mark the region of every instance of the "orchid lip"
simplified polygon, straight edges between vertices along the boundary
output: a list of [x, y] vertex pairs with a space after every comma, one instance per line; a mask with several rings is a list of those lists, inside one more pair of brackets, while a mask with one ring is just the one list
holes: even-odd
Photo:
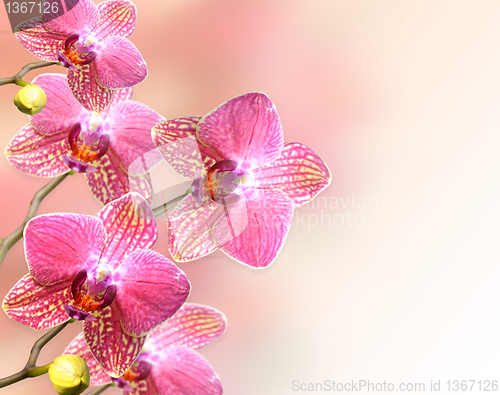
[[84, 65], [92, 63], [96, 58], [97, 54], [95, 51], [92, 51], [88, 53], [88, 55], [84, 58], [80, 64], [82, 64]]
[[70, 70], [75, 71], [77, 71], [76, 67], [70, 62], [64, 54], [59, 51], [56, 51], [56, 56], [58, 60], [62, 65]]

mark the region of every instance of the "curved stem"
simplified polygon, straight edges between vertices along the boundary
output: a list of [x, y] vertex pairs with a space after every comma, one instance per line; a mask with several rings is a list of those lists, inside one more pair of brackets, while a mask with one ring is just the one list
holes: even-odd
[[19, 80], [22, 80], [22, 77], [32, 70], [53, 65], [58, 65], [61, 63], [57, 62], [41, 61], [43, 62], [36, 62], [30, 63], [24, 66], [17, 74], [12, 77], [4, 78], [0, 78], [0, 86], [12, 83], [16, 83], [17, 85]]
[[32, 347], [28, 360], [24, 368], [19, 372], [0, 380], [0, 388], [7, 386], [27, 378], [30, 377], [34, 377], [46, 373], [50, 364], [40, 367], [36, 367], [35, 365], [42, 348], [69, 324], [76, 320], [71, 319], [55, 327], [37, 340]]
[[70, 171], [53, 179], [43, 187], [35, 193], [31, 201], [29, 209], [23, 222], [17, 229], [8, 236], [0, 240], [0, 264], [2, 263], [4, 258], [7, 253], [23, 236], [24, 227], [26, 226], [27, 222], [35, 216], [41, 202], [50, 192], [54, 189], [69, 175], [75, 173]]

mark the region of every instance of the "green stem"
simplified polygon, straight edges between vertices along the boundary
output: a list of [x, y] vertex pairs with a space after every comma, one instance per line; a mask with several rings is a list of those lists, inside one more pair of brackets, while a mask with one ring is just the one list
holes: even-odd
[[51, 363], [41, 366], [36, 366], [28, 370], [27, 375], [27, 377], [36, 377], [47, 373]]
[[53, 190], [69, 175], [75, 173], [71, 171], [56, 177], [39, 190], [36, 192], [31, 201], [29, 209], [23, 222], [17, 229], [8, 236], [0, 240], [0, 266], [8, 251], [23, 237], [23, 232], [27, 222], [35, 216], [41, 202], [49, 193]]
[[39, 367], [35, 366], [37, 360], [42, 348], [53, 338], [59, 333], [70, 323], [74, 322], [74, 319], [71, 319], [55, 327], [37, 340], [32, 347], [28, 360], [24, 368], [19, 372], [0, 380], [0, 388], [13, 384], [27, 378], [37, 376], [46, 373], [50, 364]]
[[169, 205], [177, 204], [179, 200], [181, 200], [185, 197], [191, 193], [191, 189], [188, 189], [185, 193], [172, 199], [165, 203], [153, 209], [153, 214], [156, 218], [157, 217], [164, 213], [171, 208], [173, 207]]
[[53, 62], [43, 61], [41, 62], [36, 62], [30, 63], [24, 66], [17, 74], [12, 77], [4, 78], [0, 78], [0, 86], [13, 83], [18, 85], [21, 85], [17, 81], [21, 81], [28, 84], [22, 81], [22, 77], [32, 70], [53, 65], [60, 65], [60, 62]]
[[26, 82], [21, 79], [17, 79], [17, 77], [14, 82], [16, 85], [24, 87], [25, 86], [30, 84]]

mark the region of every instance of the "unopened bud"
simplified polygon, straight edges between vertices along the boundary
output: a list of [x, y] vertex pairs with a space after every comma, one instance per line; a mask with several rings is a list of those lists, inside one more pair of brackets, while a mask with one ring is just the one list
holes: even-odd
[[47, 98], [45, 92], [38, 85], [32, 84], [28, 84], [19, 90], [14, 99], [14, 103], [18, 108], [22, 112], [29, 115], [34, 115], [42, 111], [45, 106], [47, 102]]
[[90, 383], [90, 374], [89, 369], [85, 361], [80, 357], [75, 355], [67, 354], [58, 357], [53, 361], [48, 370], [49, 376], [53, 384], [56, 391], [59, 395], [78, 395], [84, 392], [88, 387]]

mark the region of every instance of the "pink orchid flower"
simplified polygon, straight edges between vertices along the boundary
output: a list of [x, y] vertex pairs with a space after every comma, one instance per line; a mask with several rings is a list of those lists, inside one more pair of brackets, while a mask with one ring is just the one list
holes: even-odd
[[226, 326], [226, 319], [222, 313], [210, 307], [192, 304], [184, 304], [182, 308], [168, 321], [153, 331], [148, 335], [142, 351], [131, 368], [120, 378], [111, 378], [99, 365], [85, 342], [83, 334], [78, 335], [65, 350], [64, 354], [78, 355], [84, 359], [89, 367], [91, 379], [91, 385], [101, 385], [113, 382], [122, 389], [122, 394], [139, 395], [155, 395], [159, 394], [180, 395], [221, 395], [223, 391], [219, 378], [205, 359], [193, 350], [204, 346], [224, 333]]
[[[88, 185], [95, 197], [104, 204], [108, 203], [131, 191], [142, 191], [148, 196], [148, 169], [161, 160], [161, 155], [157, 153], [151, 138], [151, 127], [165, 119], [145, 105], [131, 100], [132, 88], [122, 89], [116, 93], [110, 105], [103, 113], [96, 115], [83, 108], [73, 96], [66, 83], [66, 76], [59, 74], [43, 74], [32, 80], [45, 91], [48, 100], [44, 110], [30, 118], [30, 122], [21, 129], [8, 144], [5, 153], [10, 164], [20, 170], [40, 177], [54, 177], [64, 173], [70, 169], [85, 173]], [[143, 167], [132, 165], [136, 160], [147, 157]]]
[[58, 61], [68, 68], [68, 85], [77, 99], [87, 110], [101, 113], [111, 101], [113, 90], [130, 87], [144, 80], [148, 74], [146, 64], [137, 48], [126, 38], [132, 34], [136, 21], [136, 10], [134, 4], [127, 0], [110, 0], [96, 5], [90, 0], [77, 0], [76, 5], [68, 11], [57, 10], [56, 14], [44, 14], [40, 17], [31, 19], [17, 26], [16, 35], [18, 39], [32, 54], [46, 61]]
[[194, 260], [211, 253], [219, 248], [230, 257], [254, 268], [263, 268], [271, 264], [282, 247], [289, 230], [294, 208], [306, 203], [328, 186], [331, 180], [330, 172], [325, 163], [310, 149], [299, 143], [284, 143], [281, 124], [274, 105], [267, 96], [261, 93], [250, 93], [229, 100], [204, 117], [192, 117], [169, 120], [160, 123], [153, 128], [153, 140], [168, 163], [179, 173], [187, 178], [194, 179], [191, 189], [191, 194], [182, 200], [168, 217], [169, 244], [170, 252], [176, 261]]
[[182, 306], [190, 293], [190, 285], [184, 273], [165, 257], [151, 250], [157, 239], [156, 223], [148, 204], [139, 194], [130, 193], [104, 207], [96, 217], [76, 214], [51, 214], [38, 216], [28, 222], [24, 232], [25, 253], [29, 271], [12, 289], [4, 299], [3, 307], [9, 317], [39, 331], [62, 323], [71, 318], [82, 320], [85, 340], [99, 363], [110, 376], [119, 377], [129, 369], [139, 354], [150, 331], [167, 320]]

